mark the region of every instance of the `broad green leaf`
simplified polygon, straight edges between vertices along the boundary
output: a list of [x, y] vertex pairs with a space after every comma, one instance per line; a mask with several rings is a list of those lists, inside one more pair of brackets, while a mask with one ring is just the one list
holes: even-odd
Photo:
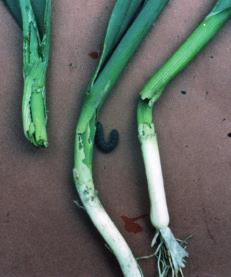
[[102, 52], [96, 71], [91, 81], [90, 86], [92, 86], [97, 78], [99, 73], [107, 59], [112, 53], [115, 47], [125, 32], [138, 11], [143, 4], [145, 0], [117, 0], [112, 12], [112, 14], [108, 24]]
[[97, 78], [92, 85], [88, 90], [86, 94], [85, 102], [83, 107], [84, 113], [81, 113], [79, 120], [79, 131], [83, 132], [86, 128], [87, 124], [92, 116], [96, 110], [98, 111], [103, 103], [104, 100], [118, 80], [127, 64], [131, 58], [135, 53], [141, 43], [168, 2], [168, 0], [146, 0], [140, 9], [136, 16], [132, 22], [128, 27], [125, 33], [116, 46], [109, 58], [108, 58], [98, 74]]
[[222, 12], [223, 12], [228, 9], [231, 9], [231, 0], [218, 0], [214, 7], [208, 16], [208, 17], [213, 16]]
[[[31, 0], [31, 2], [35, 16], [36, 21], [39, 29], [40, 34], [42, 34], [44, 30], [44, 13], [46, 4], [46, 0]], [[2, 0], [4, 3], [8, 8], [12, 15], [15, 19], [20, 27], [22, 27], [22, 21], [20, 9], [19, 4], [19, 0]]]
[[22, 26], [21, 14], [19, 4], [19, 0], [2, 0], [3, 2], [9, 10], [10, 11], [12, 15], [15, 19], [20, 27]]

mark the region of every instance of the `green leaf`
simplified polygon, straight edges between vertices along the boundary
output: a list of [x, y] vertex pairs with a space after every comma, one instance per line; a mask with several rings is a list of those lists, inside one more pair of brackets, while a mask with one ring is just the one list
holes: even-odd
[[20, 27], [22, 26], [21, 14], [19, 4], [19, 0], [2, 0], [3, 2], [9, 10], [10, 11], [12, 15], [15, 19]]
[[[36, 21], [39, 29], [40, 34], [42, 34], [44, 31], [44, 13], [46, 4], [46, 0], [31, 0], [31, 2], [35, 16]], [[4, 4], [5, 4], [20, 27], [22, 28], [22, 21], [19, 3], [19, 0], [2, 0]]]
[[211, 12], [209, 13], [208, 17], [213, 16], [220, 13], [225, 11], [229, 9], [231, 9], [231, 0], [218, 0]]
[[102, 52], [97, 68], [93, 77], [91, 81], [90, 86], [92, 87], [108, 57], [111, 55], [114, 49], [132, 21], [139, 9], [145, 1], [143, 0], [117, 0], [112, 12], [112, 13], [107, 29]]
[[135, 17], [132, 21], [132, 24], [129, 25], [125, 33], [116, 46], [112, 53], [101, 68], [98, 74], [97, 79], [90, 83], [91, 86], [87, 91], [83, 108], [84, 112], [80, 114], [79, 123], [79, 129], [82, 133], [85, 131], [87, 124], [91, 118], [94, 112], [98, 112], [106, 97], [110, 92], [115, 84], [118, 80], [127, 64], [131, 58], [135, 53], [141, 43], [168, 2], [168, 0], [146, 0]]

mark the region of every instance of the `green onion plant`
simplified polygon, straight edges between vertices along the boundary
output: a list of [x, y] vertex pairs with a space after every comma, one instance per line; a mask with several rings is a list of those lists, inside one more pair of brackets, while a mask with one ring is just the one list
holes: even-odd
[[124, 276], [136, 277], [137, 276], [143, 276], [141, 270], [128, 245], [106, 212], [101, 203], [94, 185], [93, 176], [93, 150], [97, 115], [106, 97], [109, 93], [120, 76], [125, 67], [165, 6], [169, 0], [117, 0], [114, 7], [108, 26], [101, 56], [97, 69], [88, 85], [81, 111], [77, 124], [76, 130], [73, 173], [75, 185], [83, 205], [90, 218], [110, 249], [117, 259]]
[[185, 265], [185, 259], [188, 255], [185, 249], [180, 242], [174, 236], [169, 227], [169, 215], [167, 206], [162, 172], [156, 132], [154, 126], [152, 113], [155, 105], [169, 83], [178, 73], [184, 69], [187, 65], [208, 43], [216, 34], [231, 16], [231, 0], [218, 0], [212, 10], [179, 48], [154, 74], [146, 84], [140, 93], [140, 97], [137, 112], [138, 132], [147, 179], [150, 201], [150, 216], [151, 222], [156, 229], [156, 233], [152, 242], [152, 246], [158, 243], [155, 253], [158, 259], [158, 264], [159, 276], [167, 276], [170, 271], [173, 276], [183, 275], [182, 269]]
[[22, 106], [22, 114], [24, 134], [29, 141], [36, 147], [48, 147], [48, 140], [46, 127], [47, 123], [46, 98], [46, 77], [48, 65], [50, 45], [51, 23], [51, 0], [42, 0], [38, 1], [24, 0], [3, 0], [3, 1], [9, 9], [23, 31], [23, 66], [24, 88]]

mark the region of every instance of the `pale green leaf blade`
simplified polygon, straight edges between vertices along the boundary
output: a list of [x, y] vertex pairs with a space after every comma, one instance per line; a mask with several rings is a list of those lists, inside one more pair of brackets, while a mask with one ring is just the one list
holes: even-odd
[[2, 0], [5, 5], [11, 13], [14, 18], [20, 27], [22, 26], [22, 22], [20, 9], [19, 4], [19, 0]]
[[104, 42], [101, 56], [95, 73], [91, 81], [90, 85], [92, 86], [96, 79], [100, 70], [105, 62], [112, 52], [113, 52], [114, 48], [124, 34], [135, 15], [138, 11], [141, 6], [144, 2], [143, 0], [117, 0], [112, 12], [108, 25]]
[[217, 14], [225, 11], [226, 10], [231, 9], [231, 0], [218, 0], [214, 7], [208, 16], [208, 17], [213, 16]]

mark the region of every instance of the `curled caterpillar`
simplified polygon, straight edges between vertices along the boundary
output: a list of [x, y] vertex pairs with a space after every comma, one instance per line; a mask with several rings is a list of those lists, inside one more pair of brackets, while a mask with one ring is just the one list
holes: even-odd
[[109, 153], [113, 151], [117, 146], [119, 142], [119, 132], [115, 129], [114, 129], [110, 132], [108, 141], [105, 141], [103, 126], [100, 122], [97, 122], [96, 127], [95, 144], [98, 149], [102, 152], [105, 153]]

